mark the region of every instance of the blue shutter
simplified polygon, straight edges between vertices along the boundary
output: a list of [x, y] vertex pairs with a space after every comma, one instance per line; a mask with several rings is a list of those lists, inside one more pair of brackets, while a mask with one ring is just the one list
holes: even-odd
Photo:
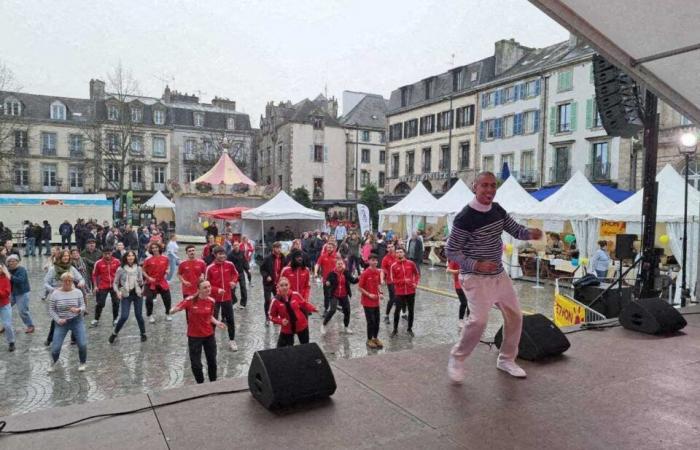
[[514, 135], [518, 135], [522, 134], [522, 113], [517, 113], [514, 115], [513, 126], [513, 133]]
[[537, 79], [535, 83], [535, 96], [539, 96], [541, 91], [541, 80]]
[[485, 94], [481, 94], [481, 106], [482, 108], [486, 108], [487, 106], [487, 98], [488, 100], [487, 94], [483, 93]]
[[535, 133], [539, 131], [540, 111], [538, 110], [537, 110], [535, 111], [534, 112], [533, 131], [534, 133], [535, 131]]
[[495, 119], [494, 126], [494, 137], [497, 138], [501, 138], [502, 136], [502, 118], [497, 118], [499, 119]]
[[310, 145], [310, 161], [314, 162], [314, 145]]
[[519, 99], [525, 99], [526, 95], [526, 85], [525, 83], [518, 85], [520, 86]]
[[494, 102], [496, 106], [501, 104], [501, 92], [500, 90], [496, 90], [494, 95], [495, 99]]
[[514, 100], [518, 100], [521, 99], [521, 86], [520, 84], [516, 84], [514, 87]]
[[479, 132], [480, 140], [483, 141], [485, 140], [485, 125], [484, 121], [481, 121], [480, 124], [479, 128], [480, 128]]
[[328, 146], [326, 145], [324, 145], [323, 148], [324, 153], [323, 158], [324, 162], [328, 162]]

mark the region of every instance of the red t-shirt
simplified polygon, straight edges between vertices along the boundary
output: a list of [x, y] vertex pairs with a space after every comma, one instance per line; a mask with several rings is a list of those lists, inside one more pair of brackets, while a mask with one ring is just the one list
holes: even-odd
[[[379, 269], [366, 268], [362, 273], [359, 280], [359, 287], [364, 290], [372, 294], [379, 295], [380, 281], [381, 273]], [[369, 297], [363, 292], [361, 295], [361, 305], [368, 307], [379, 307], [380, 303], [378, 298], [374, 299]]]
[[330, 273], [330, 272], [334, 270], [336, 266], [337, 254], [335, 251], [330, 254], [326, 250], [318, 257], [317, 264], [321, 267], [322, 278], [324, 282]]
[[[455, 289], [461, 289], [461, 285], [459, 281], [459, 272], [453, 274], [453, 280]], [[449, 261], [448, 265], [448, 269], [455, 270], [460, 270], [460, 267], [458, 263], [453, 261]]]
[[193, 260], [186, 260], [181, 262], [178, 268], [178, 274], [186, 281], [190, 283], [190, 285], [182, 284], [182, 290], [183, 296], [187, 297], [196, 294], [198, 290], [197, 286], [200, 279], [206, 270], [206, 263], [202, 260], [197, 258]]
[[168, 290], [169, 286], [165, 276], [166, 273], [169, 268], [169, 260], [167, 256], [163, 255], [153, 256], [149, 257], [144, 261], [142, 269], [146, 275], [155, 279], [155, 282], [148, 282], [148, 288], [154, 291], [156, 287], [160, 287], [163, 290]]
[[393, 264], [396, 260], [395, 254], [387, 253], [382, 260], [381, 268], [384, 273], [384, 277], [386, 285], [393, 284], [393, 280], [391, 278], [391, 274], [390, 269]]
[[213, 316], [215, 301], [210, 297], [203, 299], [192, 296], [178, 303], [177, 307], [187, 311], [187, 336], [192, 337], [208, 337], [214, 334], [214, 328], [211, 319]]

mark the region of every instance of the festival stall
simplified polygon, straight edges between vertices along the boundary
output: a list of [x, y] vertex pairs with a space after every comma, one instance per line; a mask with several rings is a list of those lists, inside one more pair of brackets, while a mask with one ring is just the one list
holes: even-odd
[[447, 212], [436, 208], [437, 201], [422, 183], [418, 183], [403, 199], [393, 206], [379, 211], [378, 229], [382, 231], [391, 230], [404, 236], [410, 236], [413, 231], [417, 231], [421, 225], [427, 222], [437, 226], [439, 218], [445, 217]]
[[166, 197], [161, 191], [157, 191], [152, 197], [141, 205], [141, 209], [151, 209], [153, 218], [159, 223], [162, 221], [169, 223], [175, 221], [175, 204]]

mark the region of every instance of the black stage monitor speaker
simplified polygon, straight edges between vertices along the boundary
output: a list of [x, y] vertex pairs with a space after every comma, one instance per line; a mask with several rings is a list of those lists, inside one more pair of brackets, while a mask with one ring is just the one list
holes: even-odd
[[[574, 289], [574, 299], [602, 314], [607, 318], [612, 318], [619, 317], [621, 310], [628, 305], [632, 298], [632, 286], [623, 286], [621, 291], [617, 285], [606, 292], [611, 283], [601, 283], [597, 286], [576, 286]], [[602, 294], [602, 296], [593, 305], [592, 302]]]
[[331, 368], [322, 351], [316, 343], [310, 343], [301, 345], [258, 351], [253, 356], [248, 375], [249, 389], [253, 396], [267, 409], [276, 409], [331, 396], [336, 391], [336, 385]]
[[684, 328], [687, 324], [686, 320], [675, 308], [665, 301], [659, 298], [644, 298], [629, 303], [621, 312], [619, 318], [620, 324], [627, 329], [648, 334], [663, 334], [675, 332]]
[[633, 234], [616, 234], [615, 258], [619, 260], [626, 260], [633, 259], [637, 256], [634, 251], [634, 243], [638, 237]]
[[593, 66], [597, 109], [603, 126], [609, 135], [630, 138], [636, 136], [643, 128], [637, 85], [632, 78], [601, 56], [597, 55], [593, 59]]
[[[563, 353], [570, 347], [570, 343], [566, 337], [556, 325], [543, 315], [538, 314], [524, 316], [521, 338], [520, 340], [518, 357], [525, 360], [533, 361], [542, 359], [546, 357], [555, 356]], [[496, 346], [500, 349], [502, 341], [503, 327], [500, 328], [494, 339]]]

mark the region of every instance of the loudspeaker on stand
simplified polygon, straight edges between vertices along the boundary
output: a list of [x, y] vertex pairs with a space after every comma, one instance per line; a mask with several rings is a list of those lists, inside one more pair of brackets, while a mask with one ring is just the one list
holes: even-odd
[[[519, 347], [518, 358], [531, 361], [535, 361], [548, 357], [560, 355], [570, 348], [570, 343], [566, 337], [555, 324], [542, 314], [524, 315], [522, 331]], [[495, 345], [500, 349], [503, 336], [503, 327], [501, 327], [494, 338]]]

